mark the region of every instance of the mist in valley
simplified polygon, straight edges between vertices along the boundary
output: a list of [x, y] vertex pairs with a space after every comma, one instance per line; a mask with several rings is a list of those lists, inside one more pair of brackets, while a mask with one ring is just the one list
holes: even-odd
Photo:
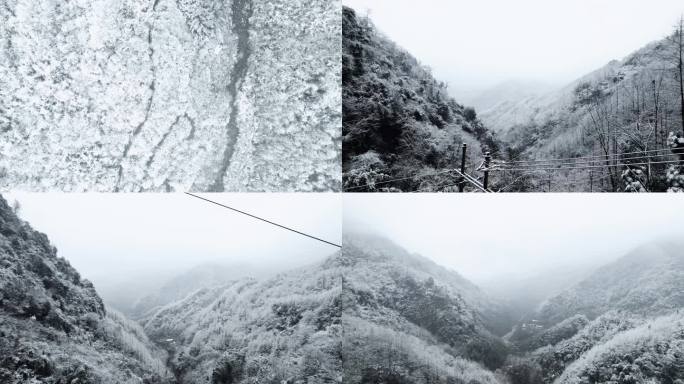
[[[335, 251], [330, 247], [184, 194], [30, 194], [6, 194], [8, 201], [18, 201], [20, 217], [48, 235], [62, 257], [66, 258], [83, 276], [92, 282], [107, 304], [126, 313], [133, 311], [138, 301], [152, 295], [175, 295], [177, 300], [201, 287], [218, 285], [242, 278], [264, 279], [283, 272], [319, 262]], [[341, 209], [340, 202], [328, 196], [316, 195], [304, 197], [296, 194], [257, 195], [243, 194], [211, 194], [202, 196], [226, 205], [339, 242]], [[299, 214], [304, 209], [311, 210], [311, 215]]]
[[681, 2], [674, 0], [659, 1], [655, 4], [637, 0], [622, 1], [612, 0], [597, 2], [588, 0], [576, 1], [549, 2], [541, 0], [527, 0], [512, 2], [501, 0], [489, 0], [474, 2], [457, 2], [438, 0], [423, 1], [419, 8], [410, 0], [389, 1], [383, 0], [344, 0], [343, 4], [354, 9], [362, 16], [368, 16], [380, 31], [432, 69], [435, 77], [448, 83], [451, 94], [458, 100], [474, 106], [471, 102], [490, 89], [505, 86], [523, 92], [527, 90], [536, 94], [560, 87], [616, 59], [621, 59], [630, 52], [668, 34], [676, 19], [684, 10]]
[[491, 296], [509, 303], [518, 317], [532, 312], [546, 299], [583, 280], [600, 267], [616, 260], [636, 249], [648, 250], [649, 245], [674, 242], [684, 248], [679, 229], [684, 225], [684, 219], [679, 212], [684, 208], [684, 203], [662, 198], [649, 199], [649, 211], [640, 211], [638, 220], [634, 220], [634, 212], [627, 207], [641, 203], [628, 196], [606, 199], [587, 199], [583, 196], [561, 195], [507, 196], [493, 199], [482, 196], [463, 195], [457, 197], [446, 195], [391, 195], [385, 196], [348, 194], [344, 196], [344, 232], [349, 233], [369, 233], [387, 238], [410, 252], [418, 254], [461, 275], [475, 284]]

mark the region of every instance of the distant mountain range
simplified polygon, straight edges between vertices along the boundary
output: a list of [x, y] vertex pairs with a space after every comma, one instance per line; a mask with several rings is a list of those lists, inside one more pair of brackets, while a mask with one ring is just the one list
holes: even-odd
[[545, 302], [537, 312], [536, 318], [549, 326], [576, 314], [581, 314], [593, 319], [612, 310], [643, 316], [654, 316], [667, 314], [684, 307], [684, 255], [682, 244], [663, 242], [641, 246], [616, 261], [600, 268], [588, 277], [577, 284]]
[[[501, 132], [510, 127], [511, 122], [501, 121], [496, 118], [500, 115], [500, 111], [505, 110], [507, 105], [518, 105], [522, 100], [535, 99], [554, 91], [556, 87], [552, 85], [531, 81], [523, 81], [510, 80], [501, 83], [493, 87], [477, 92], [472, 93], [469, 97], [462, 99], [466, 105], [474, 107], [483, 123], [490, 129], [496, 132]], [[527, 116], [519, 116], [519, 120], [512, 121], [527, 122], [522, 120]], [[525, 113], [524, 109], [514, 112]]]
[[197, 290], [204, 288], [212, 288], [225, 285], [232, 281], [239, 280], [247, 277], [256, 278], [262, 278], [276, 274], [278, 268], [258, 267], [247, 264], [234, 263], [226, 264], [215, 262], [202, 264], [169, 279], [158, 288], [154, 289], [152, 293], [137, 298], [128, 311], [131, 317], [138, 319], [159, 307], [183, 299]]

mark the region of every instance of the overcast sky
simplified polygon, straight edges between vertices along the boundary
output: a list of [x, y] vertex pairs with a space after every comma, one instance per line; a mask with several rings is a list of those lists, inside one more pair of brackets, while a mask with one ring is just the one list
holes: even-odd
[[[98, 286], [109, 287], [113, 284], [125, 282], [132, 276], [171, 275], [207, 262], [217, 262], [225, 264], [265, 264], [271, 267], [278, 265], [289, 269], [314, 262], [332, 254], [337, 248], [326, 245], [183, 194], [81, 194], [39, 193], [35, 194], [6, 194], [6, 198], [10, 203], [15, 199], [21, 203], [20, 216], [38, 230], [47, 234], [50, 240], [58, 248], [58, 254], [68, 259], [79, 272]], [[339, 244], [341, 240], [341, 198], [335, 194], [232, 194], [201, 194], [211, 199]]]
[[546, 270], [602, 264], [611, 261], [648, 242], [674, 236], [680, 238], [684, 224], [684, 200], [670, 195], [594, 195], [590, 198], [585, 194], [507, 194], [489, 195], [467, 194], [344, 194], [344, 230], [368, 231], [383, 234], [411, 252], [416, 252], [456, 271], [478, 284], [489, 284], [495, 279], [516, 278], [536, 275]]
[[530, 80], [546, 83], [567, 83], [606, 64], [613, 59], [620, 59], [648, 43], [667, 35], [684, 10], [684, 2], [680, 0], [486, 0], [469, 1], [458, 0], [343, 0], [344, 4], [352, 7], [365, 16], [370, 9], [370, 19], [389, 37], [432, 68], [438, 79], [449, 82], [453, 93], [467, 93], [479, 88], [487, 88], [507, 80]]

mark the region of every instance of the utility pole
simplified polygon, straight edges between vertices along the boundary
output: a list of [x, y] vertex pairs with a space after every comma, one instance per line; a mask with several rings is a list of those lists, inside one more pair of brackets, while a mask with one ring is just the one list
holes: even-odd
[[484, 169], [484, 175], [483, 186], [486, 191], [488, 189], [489, 173], [489, 166], [491, 161], [491, 157], [490, 152], [486, 152], [485, 156]]
[[677, 38], [676, 38], [678, 58], [678, 75], [680, 95], [681, 111], [681, 118], [682, 130], [684, 134], [684, 16], [681, 16], [679, 23], [677, 27]]
[[460, 170], [461, 174], [461, 180], [459, 184], [459, 192], [463, 192], [464, 191], [465, 183], [465, 179], [462, 175], [465, 174], [466, 158], [467, 143], [463, 143], [462, 146], [462, 150], [461, 165]]

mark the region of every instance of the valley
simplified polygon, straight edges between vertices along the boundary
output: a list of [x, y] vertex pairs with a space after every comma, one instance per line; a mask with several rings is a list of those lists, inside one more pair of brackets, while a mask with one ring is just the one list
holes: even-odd
[[684, 186], [682, 177], [684, 136], [684, 72], [684, 21], [679, 20], [668, 35], [634, 51], [562, 86], [511, 80], [467, 98], [474, 108], [453, 99], [445, 81], [436, 79], [426, 65], [396, 44], [372, 23], [372, 17], [359, 16], [352, 8], [343, 9], [343, 181], [346, 192], [455, 192], [461, 190], [482, 192], [680, 192]]
[[584, 278], [539, 301], [535, 309], [518, 318], [513, 315], [519, 309], [505, 297], [493, 296], [448, 269], [439, 266], [419, 255], [410, 254], [384, 237], [347, 234], [342, 258], [349, 269], [345, 272], [344, 307], [345, 343], [349, 356], [345, 361], [345, 373], [350, 383], [433, 383], [437, 382], [534, 384], [569, 383], [674, 383], [684, 378], [684, 278], [684, 257], [681, 251], [682, 244], [666, 242], [639, 248], [613, 262], [587, 274]]

